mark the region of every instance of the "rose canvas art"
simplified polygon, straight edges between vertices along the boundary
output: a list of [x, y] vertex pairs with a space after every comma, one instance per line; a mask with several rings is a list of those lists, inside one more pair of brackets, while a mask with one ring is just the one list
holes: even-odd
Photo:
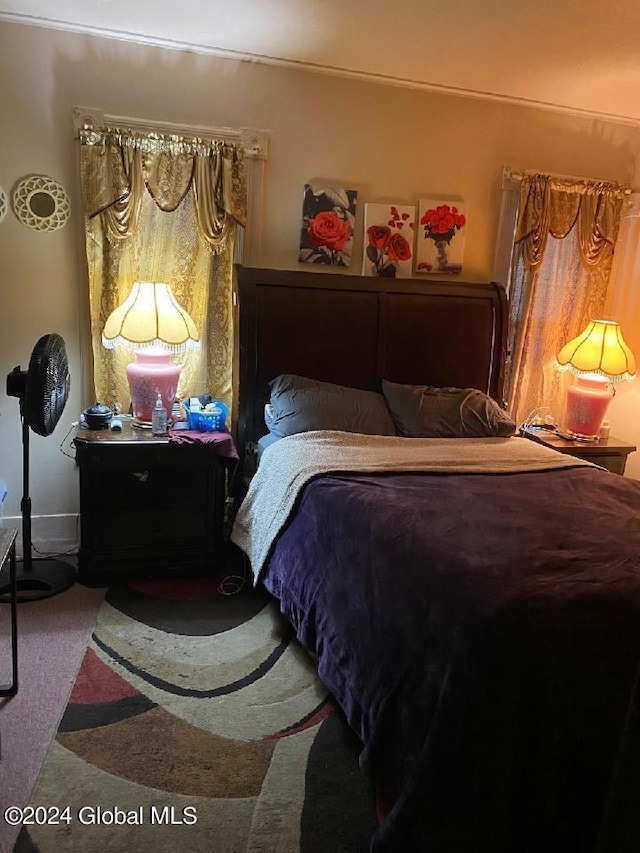
[[454, 274], [462, 271], [462, 266], [466, 220], [463, 203], [455, 200], [420, 199], [419, 204], [419, 220], [417, 228], [416, 264], [415, 268], [418, 273]]
[[348, 267], [351, 262], [357, 195], [357, 191], [336, 187], [305, 184], [304, 190], [302, 222], [300, 240], [299, 262]]
[[411, 206], [369, 203], [364, 205], [364, 237], [362, 274], [366, 276], [397, 277], [410, 277], [414, 247], [415, 219], [415, 207]]

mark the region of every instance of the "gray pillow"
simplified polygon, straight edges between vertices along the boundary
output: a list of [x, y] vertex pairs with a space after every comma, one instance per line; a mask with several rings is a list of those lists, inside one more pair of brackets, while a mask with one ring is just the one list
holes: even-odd
[[384, 395], [399, 435], [416, 438], [507, 437], [516, 433], [516, 425], [494, 400], [477, 389], [443, 388], [397, 384], [383, 380], [382, 385]]
[[336, 430], [374, 435], [395, 435], [394, 425], [382, 395], [378, 393], [332, 384], [290, 374], [281, 374], [270, 383], [272, 408], [269, 413], [268, 424], [270, 432], [281, 437], [312, 430]]

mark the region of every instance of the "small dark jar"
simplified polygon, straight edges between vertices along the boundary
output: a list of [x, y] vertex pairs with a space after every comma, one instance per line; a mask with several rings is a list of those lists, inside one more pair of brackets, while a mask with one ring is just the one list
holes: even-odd
[[94, 430], [108, 429], [110, 425], [113, 415], [112, 410], [108, 407], [96, 401], [94, 405], [84, 411], [83, 414], [85, 423], [88, 428]]

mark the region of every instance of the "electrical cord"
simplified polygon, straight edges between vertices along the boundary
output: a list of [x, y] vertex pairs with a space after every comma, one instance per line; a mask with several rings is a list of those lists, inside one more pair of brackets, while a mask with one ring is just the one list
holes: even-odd
[[242, 574], [230, 574], [225, 576], [221, 581], [218, 587], [218, 592], [223, 595], [230, 596], [240, 593], [244, 588], [247, 582], [248, 574], [248, 559], [246, 555], [242, 553]]
[[79, 530], [80, 514], [76, 513], [76, 544], [72, 546], [72, 548], [66, 551], [50, 552], [41, 552], [35, 545], [31, 544], [32, 551], [42, 557], [49, 558], [53, 558], [63, 556], [77, 555], [79, 548]]
[[548, 407], [540, 406], [531, 411], [520, 426], [521, 431], [530, 429], [534, 427], [538, 427], [552, 431], [556, 431], [558, 426], [557, 421], [554, 416], [552, 411]]
[[75, 462], [75, 454], [70, 453], [65, 450], [64, 445], [72, 431], [74, 429], [78, 426], [79, 422], [78, 421], [74, 421], [65, 435], [60, 444], [59, 448], [62, 453], [69, 458], [73, 459]]

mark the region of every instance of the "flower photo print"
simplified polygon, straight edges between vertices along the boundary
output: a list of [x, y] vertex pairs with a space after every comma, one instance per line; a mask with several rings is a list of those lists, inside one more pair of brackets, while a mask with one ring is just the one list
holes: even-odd
[[453, 274], [461, 272], [462, 266], [466, 217], [463, 202], [456, 200], [419, 199], [419, 219], [417, 227], [417, 240], [415, 270], [422, 273]]
[[304, 190], [303, 211], [300, 240], [299, 262], [348, 267], [351, 262], [357, 191], [336, 187], [305, 184]]
[[410, 206], [383, 204], [364, 204], [364, 233], [362, 274], [366, 276], [397, 277], [411, 277], [415, 227], [415, 207]]

